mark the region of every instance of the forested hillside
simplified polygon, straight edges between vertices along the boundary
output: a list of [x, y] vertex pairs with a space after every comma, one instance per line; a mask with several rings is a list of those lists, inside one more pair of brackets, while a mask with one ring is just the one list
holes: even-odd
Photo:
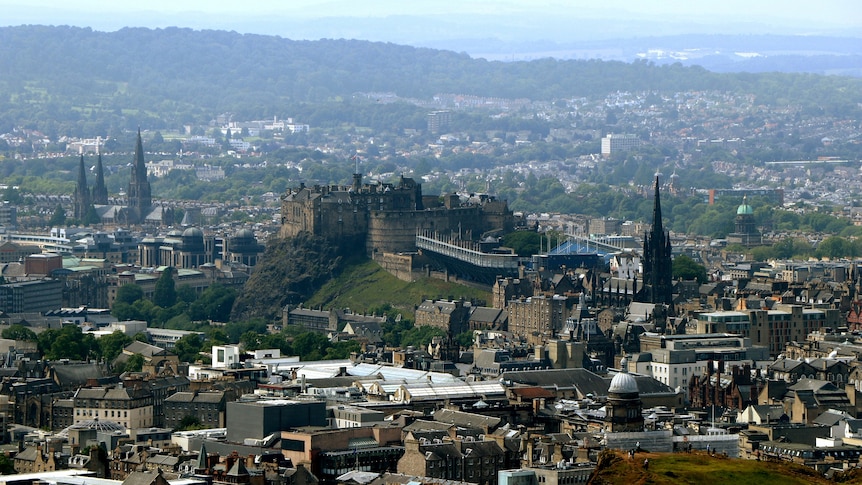
[[676, 65], [657, 66], [644, 62], [562, 61], [547, 59], [525, 62], [491, 62], [451, 52], [353, 40], [294, 41], [278, 37], [173, 28], [155, 30], [131, 28], [109, 33], [70, 27], [22, 26], [0, 28], [0, 72], [8, 73], [0, 78], [0, 133], [21, 125], [71, 134], [110, 133], [142, 125], [154, 129], [205, 121], [224, 111], [249, 119], [281, 115], [300, 103], [340, 99], [357, 92], [393, 92], [402, 97], [428, 98], [437, 93], [458, 93], [497, 97], [548, 100], [604, 94], [615, 91], [657, 91], [719, 90], [751, 93], [765, 104], [802, 103], [831, 113], [857, 109], [862, 99], [862, 79], [794, 74], [715, 74], [701, 68]]

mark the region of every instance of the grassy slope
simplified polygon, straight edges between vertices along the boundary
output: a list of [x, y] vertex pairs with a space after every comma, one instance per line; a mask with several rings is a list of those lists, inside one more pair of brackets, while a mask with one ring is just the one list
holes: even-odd
[[321, 288], [304, 304], [309, 307], [338, 308], [349, 308], [359, 312], [388, 303], [403, 312], [406, 317], [413, 317], [415, 307], [424, 299], [455, 298], [480, 299], [490, 303], [491, 296], [489, 292], [482, 291], [469, 287], [436, 279], [424, 278], [412, 283], [401, 281], [381, 268], [376, 262], [364, 260], [345, 268], [337, 278], [330, 281]]
[[[589, 483], [593, 485], [608, 484], [657, 484], [716, 484], [777, 485], [829, 484], [835, 483], [820, 476], [815, 470], [798, 465], [783, 463], [760, 462], [751, 460], [731, 459], [708, 456], [700, 451], [690, 454], [638, 453], [634, 461], [626, 459], [622, 453], [615, 453], [617, 458], [593, 476]], [[642, 469], [644, 458], [649, 458], [650, 464], [648, 472]], [[845, 483], [859, 483], [857, 480]]]

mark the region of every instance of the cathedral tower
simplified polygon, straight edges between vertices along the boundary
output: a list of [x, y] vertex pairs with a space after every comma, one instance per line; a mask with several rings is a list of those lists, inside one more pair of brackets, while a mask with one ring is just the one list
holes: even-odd
[[138, 131], [134, 158], [132, 166], [131, 177], [128, 188], [128, 222], [134, 224], [139, 224], [143, 223], [152, 206], [151, 189], [150, 184], [147, 179], [147, 174], [142, 143], [140, 129]]

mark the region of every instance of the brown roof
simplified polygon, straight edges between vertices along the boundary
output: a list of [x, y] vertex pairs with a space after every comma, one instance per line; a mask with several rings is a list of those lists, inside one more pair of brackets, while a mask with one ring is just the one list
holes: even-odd
[[542, 398], [551, 398], [556, 397], [554, 393], [550, 391], [540, 387], [517, 387], [515, 388], [511, 388], [511, 392], [516, 396], [529, 399]]

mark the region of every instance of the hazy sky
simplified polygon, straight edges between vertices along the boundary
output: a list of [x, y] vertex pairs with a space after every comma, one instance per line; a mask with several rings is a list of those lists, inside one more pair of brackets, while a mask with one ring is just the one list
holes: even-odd
[[599, 37], [650, 36], [685, 33], [778, 34], [819, 34], [862, 37], [862, 0], [570, 0], [364, 0], [148, 0], [144, 3], [121, 0], [0, 0], [0, 25], [40, 24], [91, 27], [96, 30], [113, 31], [127, 26], [160, 28], [174, 26], [202, 29], [233, 30], [242, 33], [274, 34], [293, 39], [354, 38], [420, 44], [427, 41], [481, 38], [515, 42], [546, 40], [557, 42], [578, 41]]

